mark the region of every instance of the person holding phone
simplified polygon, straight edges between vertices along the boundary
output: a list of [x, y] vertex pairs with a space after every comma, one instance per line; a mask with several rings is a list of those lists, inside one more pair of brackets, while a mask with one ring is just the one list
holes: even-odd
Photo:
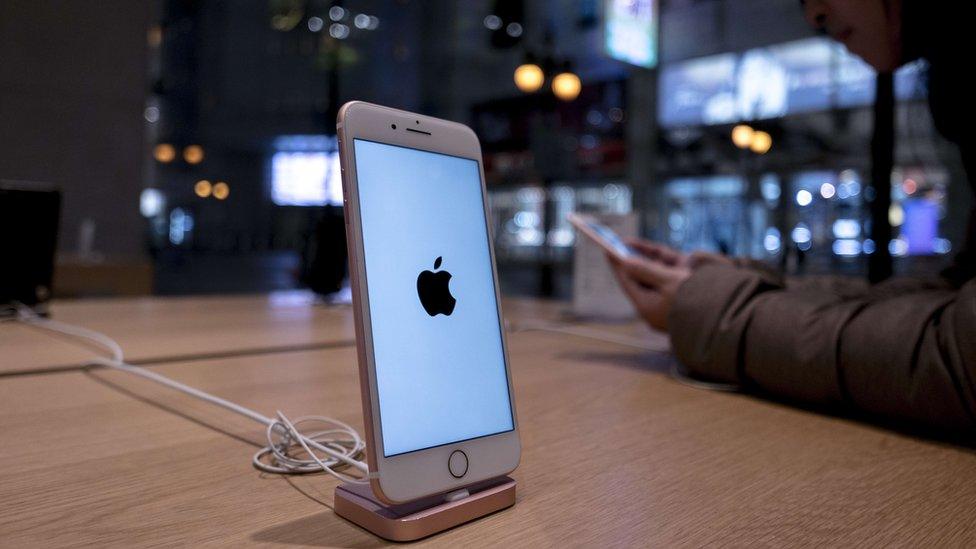
[[[692, 374], [797, 401], [857, 410], [894, 420], [972, 435], [976, 426], [976, 255], [976, 223], [971, 215], [966, 246], [939, 279], [930, 281], [891, 280], [871, 286], [838, 280], [827, 286], [789, 282], [777, 273], [754, 262], [705, 253], [684, 254], [662, 245], [640, 240], [628, 243], [640, 254], [610, 259], [621, 285], [641, 316], [653, 327], [669, 332], [674, 353]], [[972, 46], [967, 31], [973, 20], [971, 2], [892, 0], [806, 0], [802, 5], [809, 24], [839, 41], [879, 71], [889, 71], [921, 57], [928, 61], [928, 90], [930, 109], [938, 132], [958, 145], [971, 187], [976, 187], [976, 108], [971, 90]]]

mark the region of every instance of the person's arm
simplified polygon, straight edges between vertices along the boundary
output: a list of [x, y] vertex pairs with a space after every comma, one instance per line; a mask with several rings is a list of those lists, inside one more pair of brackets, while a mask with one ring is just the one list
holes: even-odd
[[934, 290], [949, 290], [956, 289], [949, 280], [942, 276], [899, 276], [871, 286], [865, 278], [848, 275], [827, 274], [784, 276], [780, 270], [766, 262], [750, 258], [735, 257], [730, 259], [733, 265], [741, 269], [751, 269], [760, 272], [764, 278], [783, 286], [790, 291], [815, 292], [827, 292], [843, 298], [853, 298], [864, 297], [877, 298], [915, 292]]
[[771, 264], [756, 259], [745, 257], [734, 257], [730, 259], [736, 267], [743, 269], [751, 269], [760, 272], [771, 279], [783, 280], [782, 273]]
[[757, 387], [773, 394], [806, 402], [848, 404], [872, 414], [959, 430], [973, 430], [976, 414], [976, 281], [971, 281], [956, 292], [937, 290], [915, 292], [900, 296], [844, 298], [828, 293], [787, 291], [779, 281], [758, 271], [710, 264], [697, 269], [676, 289], [667, 321], [675, 354], [693, 373], [717, 380]]
[[825, 274], [813, 275], [785, 276], [778, 269], [766, 262], [750, 258], [735, 257], [731, 259], [733, 265], [741, 269], [750, 269], [760, 272], [764, 279], [773, 281], [791, 291], [802, 292], [821, 292], [830, 293], [843, 298], [854, 298], [868, 296], [877, 297], [938, 289], [949, 290], [953, 288], [949, 281], [944, 278], [935, 276], [919, 277], [897, 277], [872, 286], [864, 278], [847, 275], [829, 275]]

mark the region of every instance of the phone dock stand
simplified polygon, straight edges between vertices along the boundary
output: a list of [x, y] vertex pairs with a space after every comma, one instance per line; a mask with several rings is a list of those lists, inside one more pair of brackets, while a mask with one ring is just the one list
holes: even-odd
[[412, 541], [435, 534], [511, 506], [515, 503], [516, 481], [506, 476], [482, 482], [458, 491], [395, 505], [387, 505], [376, 499], [369, 485], [355, 484], [343, 484], [335, 488], [334, 510], [336, 514], [385, 539], [393, 541]]

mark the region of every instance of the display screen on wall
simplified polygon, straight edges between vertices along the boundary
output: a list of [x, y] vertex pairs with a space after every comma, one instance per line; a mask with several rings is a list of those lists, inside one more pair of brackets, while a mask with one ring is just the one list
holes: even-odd
[[605, 0], [605, 12], [604, 43], [607, 54], [615, 59], [645, 68], [652, 68], [656, 66], [658, 58], [658, 21], [656, 0]]
[[[874, 70], [839, 44], [828, 39], [818, 37], [748, 50], [744, 52], [723, 54], [671, 63], [662, 67], [659, 79], [658, 120], [663, 127], [718, 124], [774, 118], [793, 114], [868, 105], [874, 101]], [[898, 99], [913, 99], [925, 96], [920, 76], [922, 65], [915, 63], [898, 70], [895, 77], [895, 91]]]
[[282, 206], [309, 206], [342, 205], [343, 201], [338, 152], [276, 152], [271, 158], [271, 193], [274, 204]]
[[270, 158], [270, 190], [273, 203], [280, 206], [341, 206], [343, 202], [341, 176], [336, 136], [316, 135], [283, 135], [275, 138], [272, 144], [273, 152]]

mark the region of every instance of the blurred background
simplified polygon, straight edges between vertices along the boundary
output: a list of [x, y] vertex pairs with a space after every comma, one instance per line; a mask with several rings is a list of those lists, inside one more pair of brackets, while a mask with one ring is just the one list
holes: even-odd
[[[54, 296], [241, 293], [310, 287], [326, 295], [340, 289], [343, 270], [342, 196], [335, 137], [335, 116], [342, 102], [359, 99], [471, 124], [481, 138], [503, 291], [509, 294], [566, 298], [572, 291], [574, 232], [564, 218], [571, 211], [632, 216], [640, 233], [684, 250], [705, 249], [752, 257], [794, 273], [866, 275], [871, 255], [890, 253], [897, 274], [936, 273], [961, 243], [970, 197], [956, 151], [934, 133], [926, 104], [925, 65], [907, 65], [894, 74], [896, 144], [889, 207], [872, 217], [870, 205], [880, 199], [870, 181], [875, 72], [841, 46], [811, 32], [796, 0], [360, 0], [112, 0], [96, 2], [5, 0], [0, 6], [0, 178], [7, 185], [61, 190], [53, 288]], [[875, 243], [870, 226], [890, 222], [892, 239]], [[3, 225], [9, 239], [29, 230], [29, 220]]]

